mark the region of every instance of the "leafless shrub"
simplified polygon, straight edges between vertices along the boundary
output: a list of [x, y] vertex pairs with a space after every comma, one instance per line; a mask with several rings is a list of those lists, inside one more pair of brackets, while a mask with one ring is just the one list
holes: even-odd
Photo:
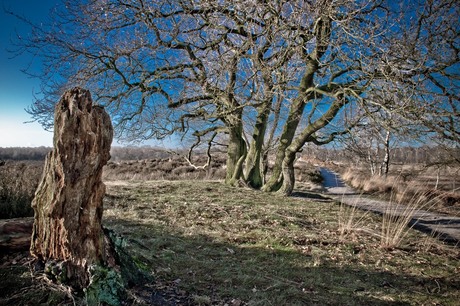
[[168, 162], [170, 161], [166, 162], [163, 162], [159, 164], [157, 168], [160, 170], [165, 172], [166, 173], [170, 173], [174, 168], [178, 167], [178, 165], [172, 162]]
[[[159, 158], [138, 160], [120, 161], [116, 162], [112, 161], [108, 163], [104, 170], [104, 180], [161, 180], [210, 179], [221, 179], [225, 178], [225, 170], [222, 166], [225, 162], [225, 156], [215, 158], [211, 163], [209, 169], [201, 169], [190, 166], [188, 162], [183, 158], [179, 156], [173, 156], [169, 158]], [[207, 156], [197, 156], [197, 163], [204, 162]]]

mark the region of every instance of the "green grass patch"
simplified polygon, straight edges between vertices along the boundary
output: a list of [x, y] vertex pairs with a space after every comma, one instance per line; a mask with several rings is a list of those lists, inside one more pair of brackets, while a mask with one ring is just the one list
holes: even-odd
[[[230, 302], [252, 305], [376, 305], [431, 304], [454, 305], [460, 298], [460, 282], [456, 276], [460, 271], [458, 248], [446, 246], [418, 232], [410, 231], [399, 248], [388, 250], [380, 248], [378, 237], [365, 232], [344, 233], [339, 223], [340, 206], [333, 202], [316, 202], [301, 198], [289, 198], [247, 189], [229, 187], [217, 181], [163, 181], [131, 182], [112, 182], [108, 184], [104, 216], [104, 224], [126, 239], [128, 252], [134, 256], [136, 263], [149, 271], [157, 281], [189, 293], [197, 305], [223, 305]], [[380, 217], [368, 214], [359, 217], [362, 212], [356, 211], [362, 225], [371, 228], [382, 223]]]

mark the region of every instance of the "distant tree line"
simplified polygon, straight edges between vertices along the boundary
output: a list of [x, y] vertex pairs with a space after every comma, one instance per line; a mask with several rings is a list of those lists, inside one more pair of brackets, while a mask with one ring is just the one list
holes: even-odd
[[[147, 146], [142, 147], [111, 147], [111, 161], [126, 160], [136, 160], [165, 158], [170, 157], [172, 153], [164, 149]], [[14, 147], [0, 148], [0, 160], [44, 160], [48, 152], [51, 152], [51, 147]]]
[[47, 153], [51, 151], [50, 147], [40, 146], [42, 147], [14, 147], [0, 148], [0, 160], [44, 160]]
[[[440, 163], [455, 165], [460, 165], [460, 148], [448, 148], [441, 146], [430, 146], [426, 145], [414, 147], [409, 146], [391, 147], [391, 160], [392, 164], [421, 164], [429, 166], [433, 166]], [[162, 159], [177, 155], [181, 156], [183, 152], [177, 151], [170, 151], [165, 149], [154, 147], [145, 146], [143, 147], [111, 147], [111, 161], [130, 160]], [[306, 158], [313, 158], [323, 162], [331, 161], [336, 162], [343, 162], [353, 164], [358, 164], [363, 162], [358, 155], [346, 149], [342, 149], [312, 146], [306, 146], [301, 155]], [[14, 147], [0, 148], [0, 160], [44, 160], [46, 155], [51, 149], [50, 147]], [[199, 156], [204, 155], [204, 152], [195, 152]]]
[[[439, 145], [435, 146], [423, 145], [425, 146], [408, 146], [392, 147], [390, 150], [390, 159], [392, 164], [417, 164], [427, 166], [460, 166], [460, 148], [447, 148], [444, 146]], [[359, 155], [354, 152], [344, 148], [332, 148], [312, 146], [309, 146], [304, 148], [302, 155], [304, 158], [312, 157], [318, 161], [325, 162], [333, 162], [357, 165], [363, 165], [366, 158]]]

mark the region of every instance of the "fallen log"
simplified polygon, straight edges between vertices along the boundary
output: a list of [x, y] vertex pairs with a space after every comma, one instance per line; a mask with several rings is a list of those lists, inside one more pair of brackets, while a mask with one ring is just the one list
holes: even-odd
[[24, 218], [6, 219], [0, 220], [0, 253], [10, 253], [29, 250], [31, 241], [31, 237], [34, 219], [32, 218]]

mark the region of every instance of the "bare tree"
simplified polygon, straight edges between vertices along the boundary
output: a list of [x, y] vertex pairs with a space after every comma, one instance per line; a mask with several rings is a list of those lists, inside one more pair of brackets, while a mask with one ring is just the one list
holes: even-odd
[[387, 176], [390, 167], [391, 143], [396, 141], [391, 138], [391, 131], [377, 126], [373, 126], [369, 124], [363, 124], [360, 129], [355, 129], [347, 138], [343, 140], [344, 144], [344, 149], [347, 153], [347, 155], [355, 157], [362, 163], [367, 164], [371, 175]]
[[[235, 184], [242, 179], [253, 187], [290, 194], [294, 187], [294, 164], [296, 155], [306, 143], [325, 144], [348, 132], [359, 122], [361, 117], [383, 108], [458, 142], [458, 123], [454, 119], [458, 112], [458, 45], [458, 5], [456, 1], [409, 1], [410, 8], [397, 6], [391, 1], [346, 0], [290, 1], [219, 1], [95, 0], [88, 2], [67, 1], [57, 13], [55, 21], [47, 27], [34, 27], [34, 33], [19, 44], [24, 51], [40, 55], [46, 68], [40, 76], [43, 82], [43, 96], [29, 110], [35, 119], [46, 125], [57, 96], [68, 86], [80, 85], [91, 89], [97, 102], [104, 105], [111, 115], [119, 138], [134, 139], [160, 138], [175, 132], [194, 135], [200, 139], [214, 139], [216, 133], [227, 135], [227, 184]], [[386, 102], [373, 99], [368, 93], [400, 92], [401, 100]], [[275, 162], [271, 177], [264, 179], [268, 150], [275, 150]], [[441, 58], [434, 57], [440, 51], [444, 52]]]

